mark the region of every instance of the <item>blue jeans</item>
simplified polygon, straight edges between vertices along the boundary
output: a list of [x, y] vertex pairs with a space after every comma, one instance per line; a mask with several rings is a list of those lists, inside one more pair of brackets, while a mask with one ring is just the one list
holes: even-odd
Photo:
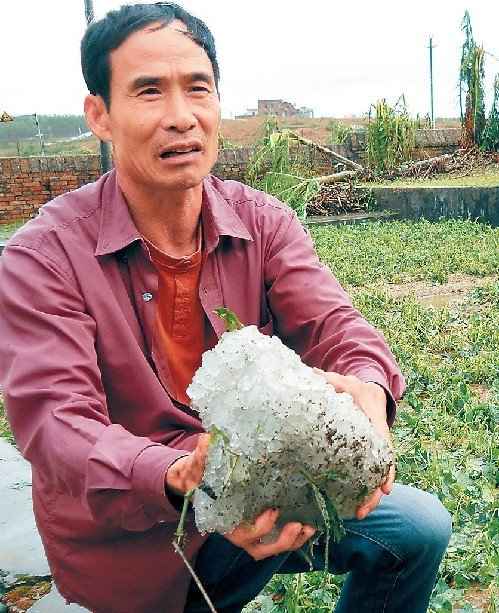
[[[383, 497], [378, 507], [363, 520], [345, 520], [346, 536], [338, 543], [330, 547], [329, 571], [336, 574], [348, 573], [335, 613], [423, 613], [427, 611], [430, 596], [435, 583], [437, 572], [451, 535], [451, 520], [449, 514], [436, 497], [413, 487], [396, 484], [391, 494]], [[234, 546], [221, 535], [210, 535], [200, 551], [196, 564], [196, 571], [208, 592], [218, 613], [239, 613], [246, 604], [256, 597], [275, 573], [288, 573], [307, 572], [310, 568], [297, 553], [284, 554], [256, 562], [244, 551]], [[209, 611], [196, 586], [192, 583], [184, 613], [204, 613]], [[324, 550], [318, 551], [313, 565], [315, 570], [324, 569]]]

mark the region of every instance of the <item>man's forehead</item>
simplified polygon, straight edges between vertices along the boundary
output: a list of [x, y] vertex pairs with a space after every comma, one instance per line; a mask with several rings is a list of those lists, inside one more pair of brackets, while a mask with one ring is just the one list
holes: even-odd
[[188, 30], [185, 24], [179, 20], [174, 20], [167, 24], [157, 22], [149, 24], [143, 28], [132, 33], [123, 41], [121, 45], [111, 52], [111, 63], [115, 64], [114, 60], [127, 56], [128, 62], [140, 61], [143, 56], [159, 54], [177, 56], [185, 55], [203, 57], [211, 64], [205, 49]]
[[135, 77], [136, 73], [145, 74], [153, 74], [155, 65], [159, 70], [161, 66], [165, 67], [172, 61], [176, 62], [184, 60], [188, 63], [184, 67], [190, 72], [213, 72], [212, 64], [205, 50], [193, 37], [183, 22], [179, 20], [174, 20], [166, 25], [160, 22], [152, 23], [133, 33], [116, 49], [110, 54], [111, 68], [111, 82], [116, 79], [129, 81]]
[[188, 41], [193, 44], [199, 49], [205, 51], [183, 22], [176, 19], [167, 24], [160, 22], [154, 22], [134, 32], [128, 36], [117, 50], [128, 43], [135, 44], [146, 44], [154, 37], [158, 36], [164, 39], [164, 44], [176, 45]]
[[177, 19], [173, 19], [170, 23], [166, 24], [162, 22], [158, 22], [152, 23], [144, 27], [142, 31], [149, 32], [154, 32], [166, 28], [168, 28], [177, 32], [190, 35], [188, 31], [187, 26], [181, 21]]

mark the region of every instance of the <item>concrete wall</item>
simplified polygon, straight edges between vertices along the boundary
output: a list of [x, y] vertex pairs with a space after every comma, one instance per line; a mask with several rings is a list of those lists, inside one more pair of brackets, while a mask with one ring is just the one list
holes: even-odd
[[[415, 157], [421, 159], [454, 152], [459, 146], [462, 131], [458, 128], [446, 128], [444, 129], [421, 129], [416, 131], [416, 146]], [[359, 130], [352, 133], [347, 139], [343, 145], [336, 145], [331, 147], [341, 155], [357, 161], [364, 162], [365, 158], [366, 143], [367, 135], [365, 130]]]
[[382, 187], [375, 187], [372, 191], [378, 209], [399, 212], [401, 218], [417, 219], [423, 217], [429, 220], [437, 220], [441, 218], [450, 218], [471, 219], [499, 226], [499, 187], [431, 187], [426, 188], [418, 187], [391, 188]]

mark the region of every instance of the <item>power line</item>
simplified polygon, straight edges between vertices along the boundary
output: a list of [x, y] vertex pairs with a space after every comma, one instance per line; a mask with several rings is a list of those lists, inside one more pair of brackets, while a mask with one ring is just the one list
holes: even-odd
[[496, 60], [497, 61], [499, 61], [499, 57], [488, 51], [484, 50], [484, 53], [489, 56]]

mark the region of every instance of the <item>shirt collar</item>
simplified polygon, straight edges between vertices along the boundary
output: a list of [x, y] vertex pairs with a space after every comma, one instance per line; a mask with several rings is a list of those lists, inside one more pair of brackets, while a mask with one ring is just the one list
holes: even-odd
[[133, 242], [142, 238], [136, 227], [131, 216], [124, 196], [117, 182], [116, 170], [113, 169], [109, 174], [104, 177], [104, 184], [101, 194], [101, 202], [102, 212], [97, 245], [95, 252], [95, 256], [107, 255], [123, 249]]
[[206, 252], [209, 253], [217, 247], [221, 236], [228, 236], [245, 240], [252, 241], [253, 238], [237, 213], [213, 184], [213, 180], [210, 176], [203, 181], [203, 193], [202, 216], [205, 245]]
[[[141, 240], [141, 236], [136, 227], [130, 214], [126, 201], [117, 181], [116, 170], [113, 169], [109, 174], [104, 177], [104, 183], [101, 194], [102, 202], [102, 213], [97, 245], [95, 252], [96, 256], [107, 255], [122, 250], [136, 240]], [[213, 186], [211, 177], [207, 177], [203, 182], [202, 220], [206, 251], [210, 252], [215, 249], [219, 242], [221, 236], [229, 236], [251, 241], [253, 240], [247, 229], [240, 218], [220, 192]]]

